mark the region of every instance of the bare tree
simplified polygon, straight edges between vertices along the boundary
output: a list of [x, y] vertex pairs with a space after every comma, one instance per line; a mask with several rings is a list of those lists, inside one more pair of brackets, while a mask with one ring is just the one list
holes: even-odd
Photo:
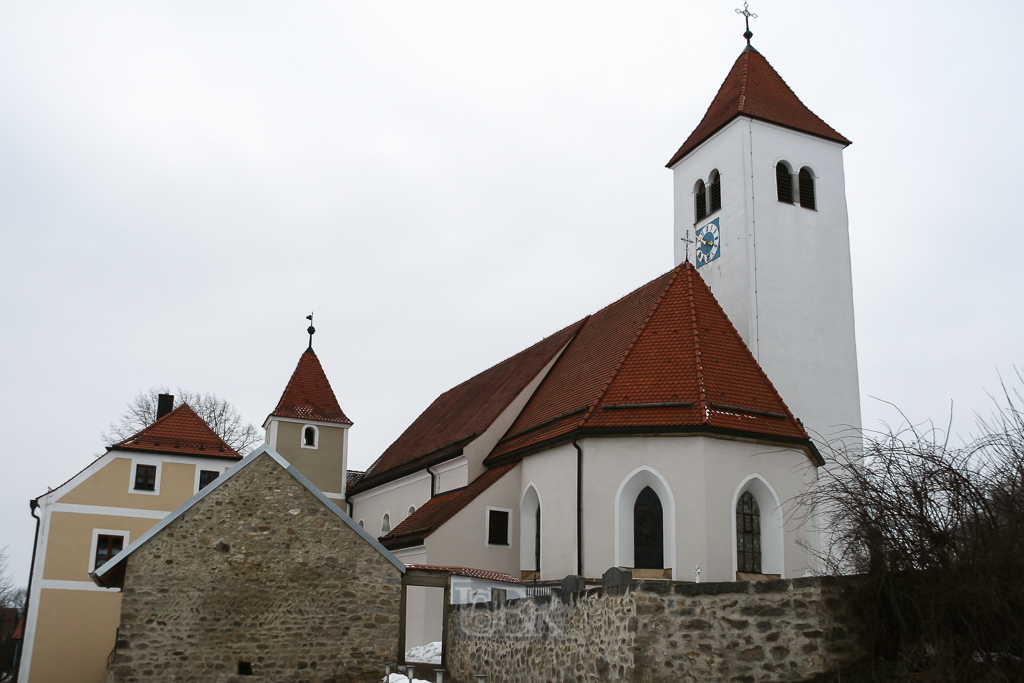
[[232, 448], [244, 455], [263, 439], [261, 433], [252, 423], [245, 423], [233, 404], [213, 393], [200, 394], [179, 388], [174, 393], [166, 387], [159, 387], [140, 392], [129, 404], [117, 422], [109, 424], [109, 432], [100, 434], [106, 443], [114, 443], [127, 439], [156, 421], [158, 394], [175, 394], [175, 408], [185, 402]]
[[15, 584], [9, 572], [9, 560], [7, 547], [0, 549], [0, 682], [10, 681], [13, 672], [18, 642], [12, 637], [19, 621], [23, 615], [26, 595], [25, 589]]

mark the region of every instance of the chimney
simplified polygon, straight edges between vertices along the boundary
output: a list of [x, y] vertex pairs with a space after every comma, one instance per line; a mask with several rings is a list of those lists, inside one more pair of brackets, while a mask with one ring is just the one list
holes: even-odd
[[158, 403], [156, 419], [158, 420], [172, 411], [174, 404], [174, 396], [167, 394], [158, 394]]

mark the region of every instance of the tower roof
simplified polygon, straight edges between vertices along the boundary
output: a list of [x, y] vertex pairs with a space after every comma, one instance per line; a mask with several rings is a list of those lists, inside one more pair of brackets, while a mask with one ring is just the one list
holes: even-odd
[[300, 357], [299, 361], [275, 409], [267, 418], [277, 417], [316, 421], [332, 422], [351, 425], [352, 423], [342, 411], [315, 352], [309, 347]]
[[735, 118], [741, 116], [765, 121], [837, 142], [845, 146], [851, 144], [849, 140], [832, 128], [805, 106], [764, 57], [755, 49], [748, 45], [740, 54], [701, 121], [667, 164], [671, 167], [708, 138]]
[[580, 330], [485, 462], [497, 464], [580, 434], [698, 432], [787, 443], [806, 447], [817, 461], [820, 457], [800, 423], [795, 419], [692, 264], [685, 263], [591, 316]]
[[129, 438], [115, 444], [110, 448], [125, 450], [239, 459], [243, 457], [233, 449], [186, 404], [182, 404], [177, 408]]

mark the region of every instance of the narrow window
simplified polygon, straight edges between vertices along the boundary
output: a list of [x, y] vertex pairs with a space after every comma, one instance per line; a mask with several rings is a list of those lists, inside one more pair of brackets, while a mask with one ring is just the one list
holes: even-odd
[[710, 181], [709, 193], [710, 197], [710, 206], [709, 213], [713, 214], [715, 212], [721, 210], [721, 190], [720, 175], [716, 170], [712, 174]]
[[664, 559], [663, 508], [657, 493], [650, 487], [645, 487], [638, 496], [634, 506], [634, 567], [640, 569], [664, 569]]
[[96, 554], [94, 560], [94, 570], [100, 567], [123, 550], [124, 537], [117, 535], [98, 535]]
[[219, 477], [219, 472], [213, 471], [201, 470], [199, 478], [199, 489], [201, 490]]
[[737, 545], [737, 566], [739, 572], [761, 574], [761, 550], [760, 513], [757, 501], [749, 491], [741, 495], [737, 504], [736, 513]]
[[535, 552], [535, 572], [539, 573], [541, 570], [541, 509], [539, 503], [536, 512], [535, 539], [534, 538]]
[[699, 222], [707, 216], [706, 195], [706, 189], [703, 181], [698, 181], [695, 193], [695, 221]]
[[152, 465], [137, 465], [134, 487], [135, 490], [148, 491], [155, 491], [155, 483], [157, 467]]
[[408, 516], [411, 516], [416, 511], [416, 507], [411, 505], [408, 511]]
[[364, 528], [365, 527], [363, 518], [358, 521], [358, 524], [359, 526]]
[[792, 177], [789, 167], [783, 162], [779, 162], [776, 167], [777, 193], [779, 202], [793, 203], [792, 181]]
[[385, 513], [383, 517], [382, 525], [381, 530], [381, 536], [385, 535], [390, 532], [391, 529], [389, 513]]
[[509, 546], [509, 536], [508, 532], [509, 522], [509, 511], [489, 510], [488, 527], [488, 544]]
[[800, 203], [801, 207], [811, 209], [816, 209], [816, 203], [814, 181], [813, 174], [806, 168], [802, 168], [799, 174], [799, 187]]
[[303, 445], [309, 447], [316, 447], [316, 432], [315, 428], [311, 426], [307, 426], [304, 430], [304, 440]]

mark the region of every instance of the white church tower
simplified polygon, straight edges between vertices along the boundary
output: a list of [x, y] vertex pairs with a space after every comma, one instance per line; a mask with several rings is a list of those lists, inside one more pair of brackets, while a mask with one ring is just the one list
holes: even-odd
[[674, 173], [674, 222], [675, 264], [690, 257], [759, 363], [792, 410], [819, 444], [841, 438], [851, 445], [858, 443], [861, 423], [847, 207], [842, 150], [851, 143], [809, 110], [748, 40], [748, 44], [735, 63], [702, 120], [667, 165]]

